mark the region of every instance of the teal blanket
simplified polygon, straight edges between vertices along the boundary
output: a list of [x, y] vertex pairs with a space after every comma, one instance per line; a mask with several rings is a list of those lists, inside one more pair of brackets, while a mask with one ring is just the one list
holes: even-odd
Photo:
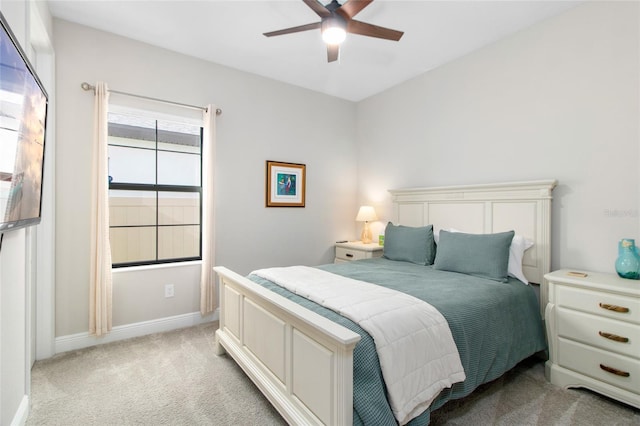
[[[430, 412], [440, 407], [449, 400], [461, 398], [471, 393], [477, 386], [495, 379], [524, 359], [547, 348], [537, 299], [532, 288], [514, 279], [503, 283], [456, 273], [435, 270], [431, 267], [377, 258], [347, 263], [324, 265], [319, 268], [336, 274], [398, 290], [426, 301], [438, 309], [447, 320], [459, 352], [466, 376], [466, 380], [442, 391], [430, 408], [408, 424], [412, 426], [429, 424]], [[354, 348], [354, 425], [397, 425], [387, 401], [385, 388], [373, 339], [361, 328], [350, 320], [313, 302], [296, 295], [281, 287], [259, 277], [251, 275], [250, 279], [295, 302], [336, 322], [361, 335], [362, 339]]]

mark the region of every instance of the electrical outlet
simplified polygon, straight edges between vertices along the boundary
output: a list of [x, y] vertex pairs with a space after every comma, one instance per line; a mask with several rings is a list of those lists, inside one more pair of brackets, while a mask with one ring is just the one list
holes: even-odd
[[174, 285], [172, 284], [166, 284], [165, 287], [165, 298], [175, 297], [174, 296]]

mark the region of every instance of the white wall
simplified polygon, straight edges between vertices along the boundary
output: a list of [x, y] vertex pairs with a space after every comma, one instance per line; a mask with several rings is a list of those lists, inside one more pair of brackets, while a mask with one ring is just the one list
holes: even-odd
[[638, 237], [639, 179], [639, 14], [637, 2], [589, 2], [362, 102], [358, 106], [359, 201], [376, 205], [384, 219], [390, 219], [389, 188], [432, 186], [556, 178], [560, 184], [554, 192], [552, 242], [552, 268], [564, 267], [613, 272], [618, 239]]
[[[26, 233], [24, 229], [5, 233], [0, 253], [0, 424], [5, 425], [11, 423], [19, 410], [20, 405], [27, 394], [26, 381], [30, 376], [25, 365], [27, 350], [26, 320], [28, 308], [26, 294]], [[5, 2], [0, 4], [2, 12], [19, 42], [24, 46], [26, 41], [26, 8], [24, 4]]]
[[27, 283], [26, 276], [26, 242], [25, 229], [5, 233], [0, 254], [0, 424], [5, 425], [12, 422], [28, 392], [26, 385], [30, 379], [30, 366], [25, 365], [28, 352], [28, 341], [26, 331], [26, 321], [28, 310], [26, 292]]
[[[42, 224], [34, 227], [4, 233], [0, 257], [0, 425], [23, 424], [28, 416], [30, 385], [30, 369], [34, 353], [32, 337], [35, 332], [35, 319], [36, 281], [38, 286], [52, 285], [45, 268], [51, 257], [51, 253], [39, 251], [44, 248], [36, 245], [50, 237], [46, 230], [39, 234]], [[22, 47], [43, 80], [52, 101], [52, 93], [49, 83], [49, 75], [41, 72], [48, 66], [35, 63], [41, 49], [48, 51], [47, 55], [52, 55], [47, 30], [50, 26], [50, 17], [47, 10], [43, 10], [30, 1], [0, 1], [0, 9]], [[42, 222], [46, 224], [52, 217], [51, 207], [53, 194], [44, 193], [42, 209]], [[48, 128], [47, 144], [45, 156], [49, 155], [50, 149]], [[45, 173], [45, 192], [50, 183]]]
[[[64, 21], [54, 20], [58, 96], [56, 192], [57, 196], [56, 297], [56, 336], [64, 336], [86, 332], [88, 328], [89, 226], [89, 192], [93, 95], [80, 89], [81, 82], [106, 81], [111, 89], [196, 105], [214, 103], [225, 111], [217, 120], [216, 203], [216, 262], [245, 274], [258, 267], [301, 263], [311, 265], [332, 262], [335, 240], [353, 237], [355, 233], [356, 193], [355, 104], [207, 62]], [[114, 326], [199, 311], [197, 265], [185, 271], [181, 268], [167, 268], [160, 274], [132, 272], [114, 274]], [[306, 208], [265, 208], [265, 160], [298, 162], [307, 164]], [[175, 299], [164, 299], [164, 286], [167, 282], [175, 285]]]

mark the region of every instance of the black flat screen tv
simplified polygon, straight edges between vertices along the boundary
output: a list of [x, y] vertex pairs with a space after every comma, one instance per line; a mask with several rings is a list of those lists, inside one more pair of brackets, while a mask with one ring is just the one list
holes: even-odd
[[48, 96], [42, 84], [2, 14], [0, 13], [1, 28], [0, 35], [0, 233], [40, 223], [47, 112]]

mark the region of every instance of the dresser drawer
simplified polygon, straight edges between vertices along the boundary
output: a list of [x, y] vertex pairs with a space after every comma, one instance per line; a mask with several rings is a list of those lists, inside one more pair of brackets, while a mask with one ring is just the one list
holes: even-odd
[[359, 250], [355, 250], [349, 249], [342, 247], [335, 247], [335, 256], [337, 259], [350, 260], [357, 260], [366, 258], [366, 252]]
[[640, 326], [631, 323], [609, 319], [582, 312], [559, 307], [557, 312], [558, 316], [558, 332], [559, 336], [578, 341], [590, 345], [640, 359]]
[[614, 319], [640, 324], [640, 299], [602, 292], [597, 292], [584, 289], [567, 286], [556, 286], [555, 303], [560, 306], [566, 307]]
[[[568, 340], [561, 338], [559, 340], [559, 355], [558, 364], [563, 367], [631, 392], [636, 394], [640, 394], [640, 362], [639, 360], [616, 354]], [[605, 371], [608, 369], [612, 371]]]

